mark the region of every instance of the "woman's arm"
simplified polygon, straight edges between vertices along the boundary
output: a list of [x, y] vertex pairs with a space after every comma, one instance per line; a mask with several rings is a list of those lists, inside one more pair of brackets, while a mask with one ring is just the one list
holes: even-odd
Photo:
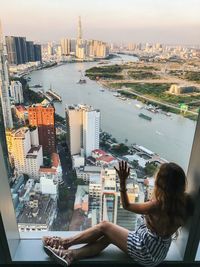
[[149, 201], [142, 203], [129, 203], [128, 196], [127, 197], [127, 192], [121, 191], [121, 199], [123, 208], [129, 211], [140, 214], [148, 214], [155, 210], [156, 206], [156, 201]]
[[131, 168], [127, 167], [127, 162], [121, 161], [123, 162], [119, 162], [119, 169], [115, 168], [115, 170], [116, 170], [120, 180], [120, 190], [122, 204], [123, 208], [129, 211], [134, 212], [140, 214], [146, 214], [150, 213], [155, 209], [156, 205], [156, 201], [150, 201], [142, 203], [130, 203], [128, 198], [126, 186], [126, 180], [128, 177], [130, 173], [130, 169]]

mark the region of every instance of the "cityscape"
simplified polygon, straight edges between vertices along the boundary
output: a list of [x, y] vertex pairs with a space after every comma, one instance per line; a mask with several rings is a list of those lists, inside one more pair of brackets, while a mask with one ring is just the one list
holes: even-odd
[[[162, 163], [181, 158], [183, 149], [185, 153], [185, 160], [181, 163], [186, 170], [200, 104], [200, 45], [181, 45], [147, 42], [109, 42], [101, 40], [85, 39], [81, 15], [77, 17], [76, 38], [67, 37], [45, 43], [32, 41], [24, 36], [5, 36], [0, 23], [0, 95], [1, 99], [0, 112], [1, 131], [9, 180], [18, 226], [20, 232], [39, 231], [78, 231], [89, 228], [103, 220], [107, 220], [133, 231], [140, 223], [140, 216], [123, 209], [120, 198], [119, 179], [115, 170], [120, 160], [127, 161], [130, 167], [130, 175], [127, 181], [128, 197], [131, 202], [142, 202], [151, 199], [154, 186], [154, 174]], [[146, 138], [149, 130], [149, 137], [153, 133], [158, 146], [163, 143], [170, 147], [174, 145], [176, 152], [170, 152], [163, 146], [159, 152], [153, 138]], [[56, 80], [61, 80], [69, 76], [69, 84], [62, 83], [63, 90], [59, 89]], [[175, 131], [175, 139], [169, 140], [168, 131], [170, 127]], [[133, 119], [133, 126], [129, 125], [128, 116]]]

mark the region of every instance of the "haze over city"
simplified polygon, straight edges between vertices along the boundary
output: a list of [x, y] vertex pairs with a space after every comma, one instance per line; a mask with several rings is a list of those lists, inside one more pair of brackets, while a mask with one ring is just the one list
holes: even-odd
[[41, 42], [52, 41], [57, 41], [63, 37], [76, 37], [77, 29], [77, 18], [80, 14], [82, 21], [84, 38], [99, 39], [110, 42], [157, 42], [175, 44], [199, 44], [199, 35], [200, 20], [199, 15], [200, 5], [200, 1], [196, 0], [181, 0], [169, 1], [165, 0], [161, 1], [155, 0], [122, 0], [96, 1], [88, 0], [82, 1], [78, 0], [72, 1], [55, 0], [47, 1], [32, 0], [28, 1], [22, 0], [16, 1], [8, 0], [6, 1], [0, 0], [0, 18], [1, 18], [5, 35], [12, 35], [25, 36], [30, 39]]

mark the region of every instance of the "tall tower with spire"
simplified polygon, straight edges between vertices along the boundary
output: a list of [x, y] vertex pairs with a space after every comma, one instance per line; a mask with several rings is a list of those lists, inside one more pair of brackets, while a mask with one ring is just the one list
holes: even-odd
[[82, 29], [81, 20], [81, 16], [79, 16], [78, 21], [78, 34], [77, 39], [80, 39], [78, 40], [82, 39]]
[[9, 128], [13, 128], [13, 122], [12, 118], [10, 102], [9, 93], [9, 83], [8, 66], [8, 62], [6, 58], [6, 50], [4, 44], [3, 34], [2, 30], [1, 21], [0, 22], [0, 94], [2, 110], [3, 113], [4, 125], [6, 129]]

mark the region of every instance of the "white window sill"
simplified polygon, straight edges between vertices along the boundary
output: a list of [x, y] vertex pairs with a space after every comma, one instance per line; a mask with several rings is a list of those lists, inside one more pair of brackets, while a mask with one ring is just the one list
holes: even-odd
[[[42, 236], [47, 235], [53, 236], [54, 235], [62, 237], [68, 237], [73, 235], [78, 232], [29, 232], [25, 233], [20, 233], [21, 239], [19, 243], [18, 247], [13, 260], [13, 263], [22, 262], [41, 262], [39, 263], [51, 262], [51, 260], [45, 253], [43, 249], [43, 245], [41, 239]], [[86, 259], [81, 260], [80, 263], [87, 263], [91, 262], [101, 264], [110, 263], [114, 263], [129, 264], [135, 262], [131, 259], [115, 246], [110, 244], [100, 255], [92, 258]], [[165, 263], [172, 263], [176, 262], [177, 263], [182, 261], [181, 255], [180, 255], [177, 247], [176, 242], [172, 242], [171, 246], [166, 259], [165, 258]], [[78, 247], [77, 245], [73, 247]]]

